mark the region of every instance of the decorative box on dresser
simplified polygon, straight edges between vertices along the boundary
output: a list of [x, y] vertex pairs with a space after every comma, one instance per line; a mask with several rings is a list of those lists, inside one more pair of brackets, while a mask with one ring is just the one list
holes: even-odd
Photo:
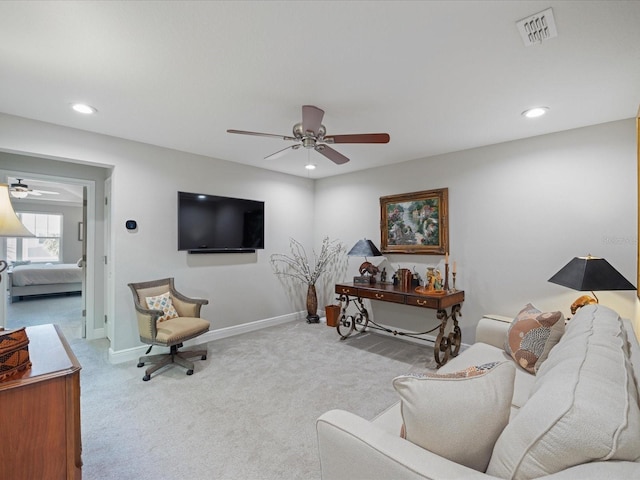
[[0, 479], [25, 480], [36, 480], [81, 479], [80, 380], [80, 365], [57, 325], [43, 325], [26, 328], [29, 339], [29, 353], [32, 367], [0, 382]]

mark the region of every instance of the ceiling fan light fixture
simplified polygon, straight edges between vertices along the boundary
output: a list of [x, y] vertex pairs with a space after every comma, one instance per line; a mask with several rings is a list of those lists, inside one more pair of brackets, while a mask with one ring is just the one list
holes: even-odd
[[542, 106], [540, 107], [534, 107], [526, 110], [522, 112], [522, 115], [526, 117], [527, 118], [536, 118], [544, 115], [549, 111], [549, 107]]
[[28, 196], [28, 192], [27, 191], [17, 190], [12, 190], [11, 189], [10, 194], [12, 197], [20, 199], [24, 198]]
[[97, 113], [97, 109], [89, 105], [81, 103], [74, 103], [76, 104], [72, 104], [71, 108], [75, 111], [79, 113], [86, 114], [88, 115]]

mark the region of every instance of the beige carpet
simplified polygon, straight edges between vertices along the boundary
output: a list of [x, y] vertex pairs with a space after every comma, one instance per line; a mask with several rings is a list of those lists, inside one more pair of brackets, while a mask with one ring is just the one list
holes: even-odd
[[7, 313], [6, 328], [15, 328], [53, 323], [60, 326], [65, 336], [69, 340], [82, 337], [82, 298], [79, 293], [51, 295], [29, 296], [22, 300], [18, 300], [7, 304]]
[[188, 376], [178, 367], [164, 371], [147, 382], [142, 382], [143, 370], [136, 368], [136, 362], [118, 365], [107, 363], [107, 340], [92, 341], [72, 340], [71, 345], [81, 363], [82, 404], [83, 480], [170, 479], [320, 479], [315, 420], [325, 411], [336, 408], [346, 409], [370, 419], [398, 399], [391, 382], [396, 375], [422, 370], [433, 365], [431, 344], [417, 345], [377, 334], [367, 334], [340, 341], [335, 329], [322, 324], [311, 325], [300, 321], [208, 343], [208, 360], [197, 362], [194, 375]]

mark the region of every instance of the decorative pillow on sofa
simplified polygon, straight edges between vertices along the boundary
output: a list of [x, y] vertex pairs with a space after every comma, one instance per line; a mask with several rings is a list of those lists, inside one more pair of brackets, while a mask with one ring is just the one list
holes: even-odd
[[487, 473], [502, 478], [532, 479], [562, 471], [573, 466], [595, 461], [616, 460], [640, 461], [640, 407], [622, 321], [614, 311], [601, 305], [590, 305], [581, 308], [568, 325], [567, 330], [538, 372], [528, 400], [506, 427], [496, 442]]
[[486, 470], [496, 440], [508, 422], [509, 418], [515, 375], [515, 366], [510, 362], [496, 362], [476, 367], [471, 367], [463, 371], [449, 374], [413, 374], [396, 377], [392, 384], [401, 397], [401, 409], [403, 420], [402, 436], [409, 441], [445, 458], [482, 472]]
[[559, 311], [543, 313], [529, 302], [519, 313], [510, 325], [504, 347], [506, 352], [523, 368], [534, 375], [538, 368], [547, 357], [552, 347], [557, 344], [564, 332], [565, 323], [563, 314]]
[[158, 318], [159, 323], [160, 322], [173, 318], [179, 317], [178, 313], [173, 305], [169, 291], [161, 295], [149, 297], [145, 297], [147, 303], [148, 309], [159, 310], [164, 311], [164, 315]]

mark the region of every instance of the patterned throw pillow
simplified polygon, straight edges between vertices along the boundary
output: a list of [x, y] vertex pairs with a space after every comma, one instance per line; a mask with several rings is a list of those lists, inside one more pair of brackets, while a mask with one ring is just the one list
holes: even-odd
[[160, 322], [173, 318], [179, 317], [178, 313], [172, 303], [171, 297], [169, 291], [161, 295], [149, 297], [145, 297], [147, 303], [148, 309], [159, 310], [164, 311], [164, 315], [158, 318], [159, 323]]
[[564, 332], [565, 323], [563, 314], [559, 311], [542, 313], [529, 302], [519, 313], [509, 327], [504, 349], [519, 365], [530, 373], [535, 374], [538, 368], [547, 357], [552, 347], [558, 343]]
[[402, 437], [413, 443], [443, 457], [479, 471], [484, 472], [489, 462], [496, 441], [509, 420], [516, 368], [511, 361], [503, 361], [468, 368], [462, 371], [448, 374], [411, 374], [398, 377], [393, 380], [393, 385], [401, 398], [401, 411], [403, 420]]

